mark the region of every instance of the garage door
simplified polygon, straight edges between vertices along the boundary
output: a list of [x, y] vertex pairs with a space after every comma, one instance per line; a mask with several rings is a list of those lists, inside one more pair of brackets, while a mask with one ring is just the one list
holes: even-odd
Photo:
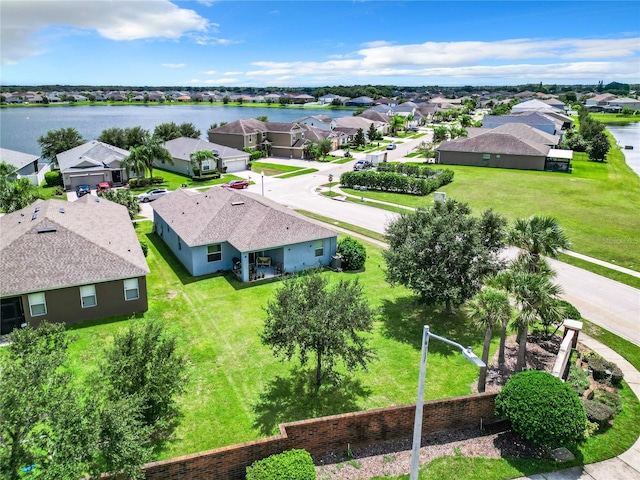
[[79, 185], [88, 185], [92, 188], [95, 188], [98, 183], [105, 181], [105, 173], [92, 173], [94, 174], [78, 175], [73, 175], [70, 177], [71, 185], [70, 184], [71, 189], [75, 189]]
[[246, 160], [242, 159], [237, 159], [239, 160], [226, 160], [222, 163], [227, 167], [227, 173], [235, 172], [240, 171], [246, 170]]

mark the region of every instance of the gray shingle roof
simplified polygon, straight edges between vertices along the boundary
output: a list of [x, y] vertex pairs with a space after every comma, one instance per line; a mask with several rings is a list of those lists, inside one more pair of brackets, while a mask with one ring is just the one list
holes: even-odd
[[134, 229], [124, 206], [89, 195], [75, 202], [68, 202], [57, 200], [38, 201], [26, 208], [0, 217], [0, 295], [5, 296], [142, 276], [148, 274], [149, 270]]
[[173, 191], [152, 203], [153, 208], [188, 246], [205, 245], [227, 241], [240, 251], [260, 250], [336, 236], [336, 232], [310, 221], [293, 211], [264, 197], [246, 192], [233, 191], [218, 187], [214, 187], [203, 193], [195, 193], [184, 190]]
[[0, 161], [8, 164], [14, 167], [18, 170], [35, 161], [40, 158], [39, 156], [25, 153], [8, 149], [0, 148]]
[[513, 155], [546, 156], [550, 148], [548, 145], [544, 145], [518, 138], [514, 135], [503, 133], [496, 133], [492, 130], [471, 138], [457, 138], [453, 140], [442, 142], [436, 150], [445, 151], [451, 151], [481, 153], [509, 154]]
[[192, 153], [196, 151], [207, 150], [216, 152], [221, 158], [243, 156], [248, 158], [249, 154], [240, 150], [206, 141], [201, 139], [197, 139], [186, 137], [180, 137], [175, 139], [165, 142], [164, 146], [170, 153], [173, 158], [185, 160], [189, 161]]
[[208, 131], [219, 133], [242, 134], [244, 135], [257, 132], [265, 132], [267, 129], [265, 122], [255, 119], [250, 118], [248, 119], [240, 119]]
[[490, 130], [494, 133], [503, 133], [510, 134], [527, 142], [552, 146], [558, 145], [560, 141], [560, 136], [550, 134], [525, 124], [521, 123], [507, 123]]
[[108, 167], [115, 168], [119, 168], [121, 161], [129, 155], [129, 151], [101, 142], [94, 140], [56, 155], [60, 169], [63, 171], [73, 168], [103, 168]]

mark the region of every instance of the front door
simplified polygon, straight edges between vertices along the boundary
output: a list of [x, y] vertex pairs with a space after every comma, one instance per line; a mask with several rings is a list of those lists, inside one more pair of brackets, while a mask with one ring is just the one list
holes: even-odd
[[121, 184], [122, 182], [122, 172], [119, 170], [114, 170], [110, 173], [112, 173], [112, 180], [113, 184]]
[[12, 297], [10, 298], [3, 298], [0, 302], [0, 335], [4, 335], [10, 333], [16, 328], [20, 328], [21, 324], [25, 321], [20, 297]]

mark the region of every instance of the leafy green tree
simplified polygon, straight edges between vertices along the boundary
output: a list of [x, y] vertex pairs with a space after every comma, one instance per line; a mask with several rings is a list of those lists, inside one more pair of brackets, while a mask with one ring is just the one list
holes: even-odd
[[144, 146], [139, 146], [137, 147], [132, 147], [128, 156], [122, 159], [121, 166], [126, 170], [128, 177], [133, 171], [137, 177], [144, 177], [147, 166], [147, 159], [148, 153]]
[[201, 131], [195, 127], [195, 124], [186, 122], [179, 125], [178, 127], [180, 134], [180, 136], [184, 137], [193, 138], [199, 138], [201, 134]]
[[[0, 173], [0, 209], [6, 213], [10, 213], [28, 206], [37, 200], [42, 198], [36, 186], [32, 184], [30, 180], [26, 178], [13, 179], [15, 174], [15, 169], [13, 169], [14, 173]], [[6, 163], [2, 162], [0, 171], [5, 172], [12, 169]]]
[[159, 138], [165, 142], [178, 138], [182, 135], [179, 126], [174, 122], [166, 122], [160, 124], [156, 126], [153, 133], [153, 137]]
[[352, 281], [341, 280], [329, 286], [327, 277], [315, 271], [285, 280], [266, 307], [267, 316], [264, 329], [261, 335], [262, 342], [273, 349], [275, 356], [289, 360], [296, 355], [304, 367], [311, 356], [315, 358], [315, 386], [320, 388], [323, 378], [335, 379], [334, 366], [341, 360], [347, 370], [351, 371], [359, 367], [365, 369], [373, 357], [373, 351], [368, 347], [366, 337], [361, 333], [370, 332], [373, 326], [374, 313], [357, 278]]
[[257, 120], [264, 122], [268, 122], [268, 116], [264, 115], [256, 117]]
[[397, 131], [402, 128], [403, 128], [406, 123], [406, 118], [400, 115], [394, 115], [390, 120], [390, 124], [392, 131], [392, 135], [397, 135]]
[[[511, 319], [511, 308], [508, 295], [505, 291], [490, 287], [486, 287], [469, 300], [466, 306], [466, 312], [469, 317], [477, 328], [485, 331], [484, 343], [482, 355], [482, 360], [487, 366], [489, 361], [489, 352], [494, 326], [497, 324], [504, 325]], [[486, 387], [486, 379], [487, 367], [480, 368], [480, 374], [478, 384], [478, 392], [484, 392]]]
[[167, 333], [161, 323], [147, 322], [142, 325], [132, 325], [125, 331], [115, 335], [113, 346], [106, 349], [105, 360], [101, 365], [101, 373], [107, 384], [107, 397], [114, 401], [123, 398], [139, 399], [142, 424], [150, 428], [155, 436], [167, 434], [180, 413], [175, 398], [184, 392], [187, 379], [186, 368], [186, 358], [178, 352], [176, 337]]
[[131, 190], [125, 189], [112, 189], [101, 194], [103, 198], [122, 205], [126, 207], [131, 220], [134, 220], [140, 211], [140, 207], [138, 198]]
[[464, 128], [459, 128], [453, 125], [449, 127], [448, 134], [449, 132], [449, 137], [452, 139], [460, 137], [466, 137], [467, 135], [467, 130]]
[[319, 142], [318, 147], [320, 157], [324, 160], [331, 151], [333, 147], [332, 141], [328, 139], [324, 139]]
[[513, 375], [498, 395], [495, 402], [495, 409], [496, 415], [508, 418], [514, 431], [537, 444], [546, 446], [551, 448], [574, 445], [580, 442], [584, 437], [587, 419], [583, 405], [578, 396], [568, 383], [564, 383], [558, 378], [544, 371], [531, 370]]
[[423, 141], [417, 146], [416, 151], [419, 153], [420, 157], [424, 157], [426, 161], [426, 159], [433, 158], [435, 154], [434, 144], [431, 142]]
[[469, 115], [464, 114], [460, 118], [460, 125], [463, 129], [472, 126], [473, 122], [473, 118]]
[[127, 146], [121, 148], [129, 149], [130, 147], [143, 145], [150, 141], [150, 134], [148, 130], [144, 129], [140, 126], [136, 126], [134, 127], [129, 127], [124, 129], [126, 141]]
[[609, 151], [610, 147], [609, 140], [605, 134], [602, 132], [594, 136], [587, 148], [587, 152], [589, 157], [589, 160], [594, 161], [602, 162], [606, 161], [606, 157]]
[[378, 132], [376, 128], [374, 123], [371, 123], [367, 131], [367, 137], [370, 143], [376, 140], [378, 135]]
[[449, 132], [449, 130], [444, 126], [437, 126], [435, 127], [434, 128], [433, 136], [433, 140], [436, 144], [437, 143], [447, 140]]
[[224, 95], [222, 101], [223, 99], [223, 104], [226, 105], [230, 102], [230, 99], [228, 95]]
[[202, 171], [202, 165], [204, 161], [214, 159], [215, 157], [214, 153], [209, 150], [200, 150], [194, 152], [190, 154], [190, 160], [194, 174], [197, 168], [197, 175], [201, 175]]
[[153, 169], [155, 160], [165, 163], [174, 164], [173, 158], [170, 153], [165, 147], [161, 139], [157, 137], [147, 137], [144, 144], [142, 144], [140, 148], [144, 151], [143, 159], [145, 166], [149, 171], [150, 178], [153, 179]]
[[447, 313], [452, 313], [452, 306], [461, 304], [472, 297], [481, 289], [483, 276], [496, 272], [502, 264], [497, 255], [504, 245], [504, 230], [507, 222], [500, 216], [490, 211], [483, 214], [481, 218], [473, 217], [468, 204], [451, 200], [441, 203], [436, 203], [430, 208], [418, 208], [415, 212], [403, 214], [387, 226], [386, 237], [389, 248], [382, 253], [387, 266], [386, 277], [388, 283], [404, 285], [418, 295], [426, 305], [445, 304]]
[[351, 237], [346, 236], [337, 242], [336, 252], [342, 259], [344, 270], [357, 270], [363, 268], [367, 257], [364, 245], [360, 242]]
[[359, 128], [356, 133], [355, 137], [354, 138], [354, 143], [356, 147], [363, 147], [363, 149], [366, 145], [366, 140], [364, 132], [362, 128]]
[[44, 135], [38, 138], [38, 143], [42, 149], [41, 154], [42, 158], [48, 159], [55, 165], [57, 165], [57, 161], [56, 156], [61, 153], [83, 144], [85, 141], [77, 130], [74, 128], [69, 127], [56, 130], [50, 130]]
[[106, 129], [101, 132], [96, 141], [98, 141], [114, 146], [125, 149], [128, 149], [129, 147], [126, 137], [125, 130], [119, 127], [112, 127]]

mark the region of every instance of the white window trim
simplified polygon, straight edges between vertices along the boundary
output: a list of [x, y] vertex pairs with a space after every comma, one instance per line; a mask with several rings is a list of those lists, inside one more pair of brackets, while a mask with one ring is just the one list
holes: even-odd
[[[207, 248], [207, 261], [208, 263], [217, 262], [222, 260], [222, 245], [220, 244], [214, 244], [212, 245], [208, 245]], [[217, 255], [215, 254], [219, 254], [220, 258], [217, 260], [209, 260], [209, 256], [212, 255]], [[218, 247], [218, 251], [210, 252], [210, 248], [214, 248], [212, 247]]]
[[[30, 314], [32, 317], [39, 316], [47, 314], [46, 297], [44, 291], [39, 293], [34, 293], [28, 295]], [[33, 313], [33, 307], [38, 305], [43, 305], [44, 309], [43, 313]]]
[[[126, 301], [136, 300], [140, 298], [140, 295], [138, 278], [134, 278], [130, 279], [126, 279], [123, 281], [124, 291], [124, 297]], [[132, 291], [135, 290], [136, 294], [135, 298], [127, 298], [127, 291]], [[131, 286], [135, 283], [135, 287]]]
[[[322, 240], [316, 240], [315, 242], [314, 249], [315, 257], [319, 257], [324, 256], [324, 241]], [[319, 251], [322, 253], [318, 254], [318, 252]]]
[[[81, 303], [81, 308], [89, 308], [97, 306], [97, 297], [96, 292], [95, 285], [87, 285], [79, 287]], [[85, 298], [88, 299], [90, 298], [93, 297], [93, 304], [88, 304], [85, 302]]]

